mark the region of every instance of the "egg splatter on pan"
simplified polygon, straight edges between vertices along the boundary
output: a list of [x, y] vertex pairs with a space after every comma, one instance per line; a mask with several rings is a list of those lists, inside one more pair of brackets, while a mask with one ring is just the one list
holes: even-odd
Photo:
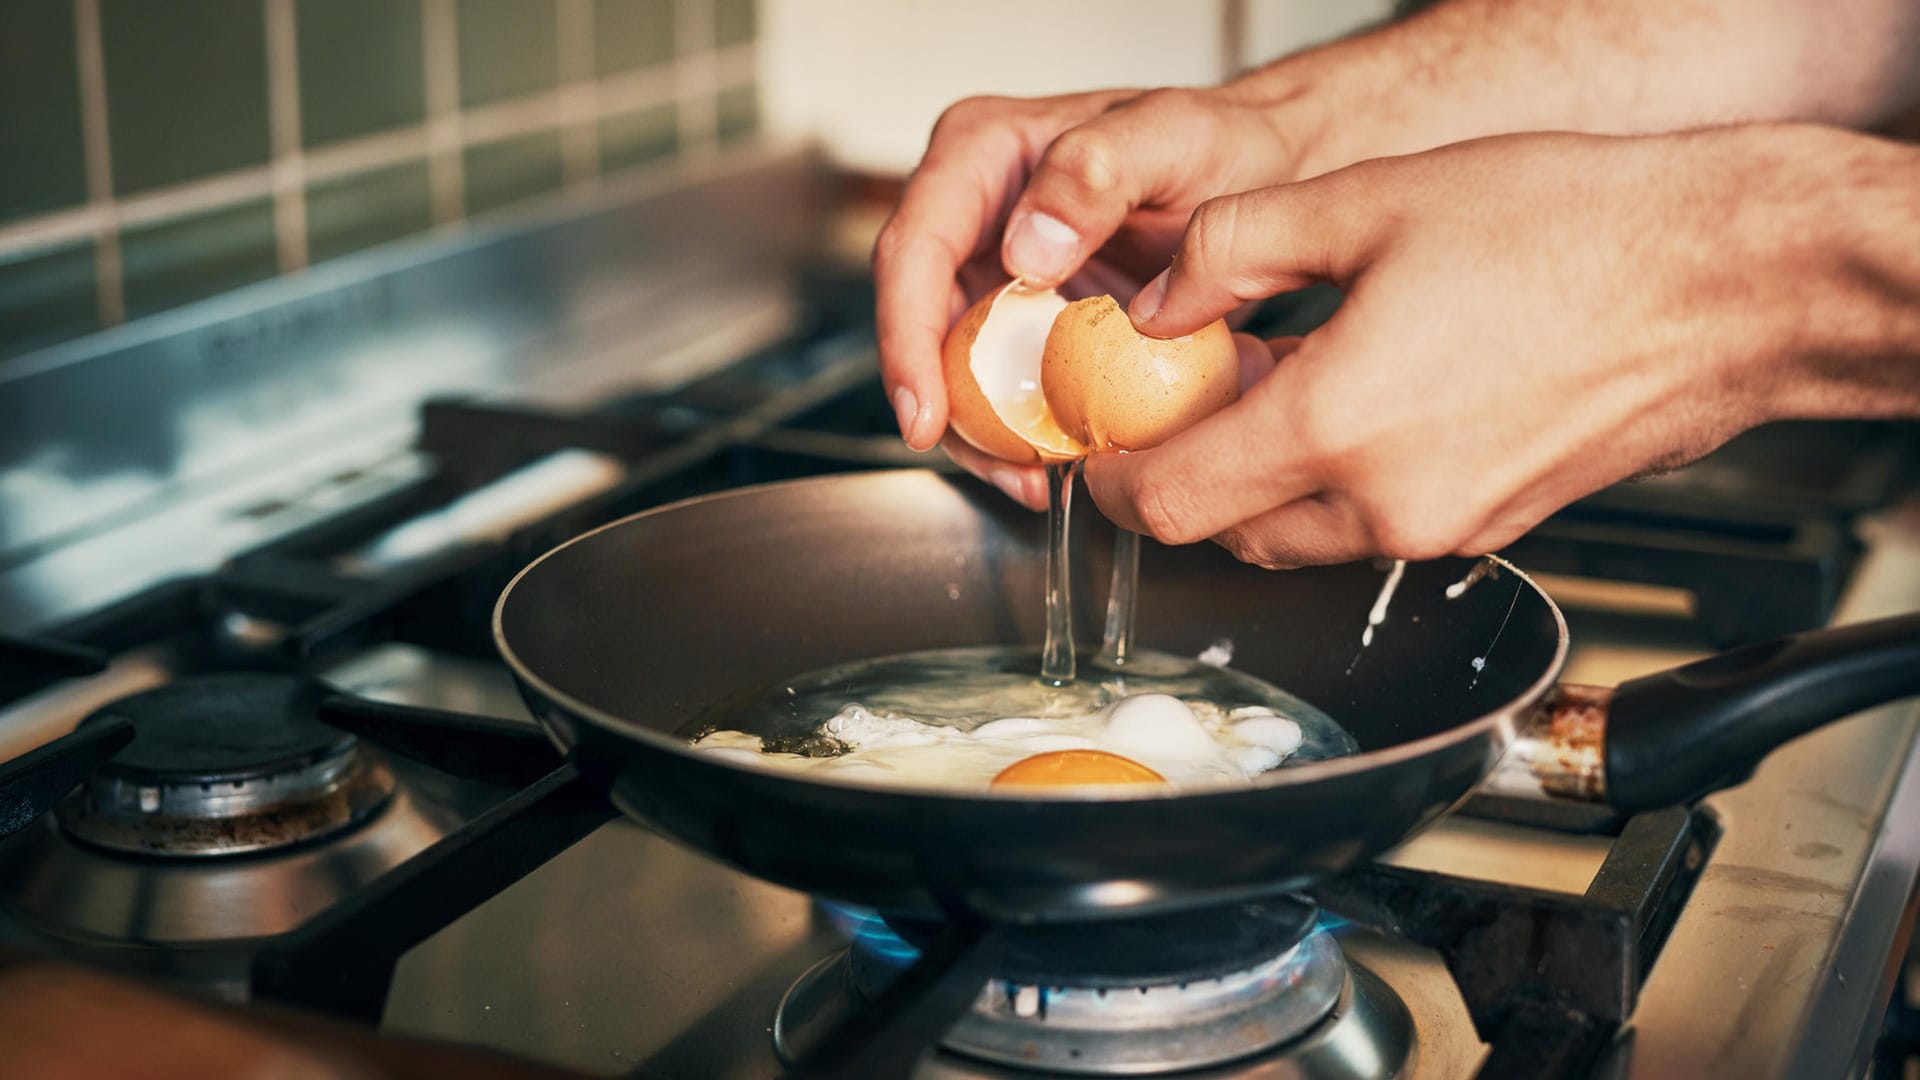
[[846, 748], [840, 753], [821, 756], [763, 752], [761, 737], [734, 730], [715, 730], [694, 742], [694, 748], [760, 766], [809, 772], [823, 779], [853, 783], [972, 790], [1000, 787], [1067, 787], [1141, 784], [1204, 785], [1249, 780], [1280, 765], [1302, 745], [1302, 729], [1297, 722], [1263, 706], [1224, 707], [1149, 692], [1123, 697], [1092, 713], [1062, 717], [1009, 717], [967, 727], [875, 713], [860, 705], [849, 705], [824, 723], [821, 733]]

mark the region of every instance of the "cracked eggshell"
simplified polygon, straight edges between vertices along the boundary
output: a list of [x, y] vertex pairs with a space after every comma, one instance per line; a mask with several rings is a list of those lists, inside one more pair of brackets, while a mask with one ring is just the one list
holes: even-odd
[[1112, 296], [1100, 296], [1074, 302], [1060, 312], [1045, 342], [1040, 379], [1052, 415], [1067, 436], [1096, 452], [1147, 450], [1239, 399], [1239, 357], [1225, 321], [1215, 322], [1184, 338], [1160, 339], [1140, 334]]
[[1056, 292], [1026, 289], [1015, 282], [987, 295], [967, 311], [949, 332], [943, 347], [943, 368], [949, 399], [949, 424], [966, 442], [995, 457], [1020, 464], [1076, 460], [1088, 451], [1066, 436], [1052, 416], [1041, 383], [1042, 355], [1056, 318], [1068, 305]]

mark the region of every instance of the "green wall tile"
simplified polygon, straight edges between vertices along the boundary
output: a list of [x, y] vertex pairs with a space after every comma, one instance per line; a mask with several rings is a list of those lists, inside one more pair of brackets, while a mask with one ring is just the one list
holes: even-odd
[[561, 188], [564, 178], [560, 135], [556, 130], [468, 147], [463, 156], [466, 191], [466, 209], [468, 214], [479, 214]]
[[82, 203], [86, 196], [82, 150], [76, 54], [71, 0], [12, 0], [0, 9], [0, 222]]
[[714, 0], [714, 16], [717, 46], [724, 48], [754, 40], [756, 29], [756, 17], [755, 0]]
[[601, 76], [665, 63], [675, 56], [674, 0], [594, 0], [595, 70]]
[[425, 114], [421, 0], [297, 0], [297, 36], [303, 143], [312, 146], [420, 122]]
[[759, 105], [757, 88], [751, 85], [722, 90], [717, 97], [717, 129], [720, 140], [726, 142], [749, 136], [757, 132], [759, 125]]
[[307, 190], [307, 213], [309, 257], [315, 263], [429, 229], [433, 223], [428, 168], [424, 159], [312, 185]]
[[676, 110], [670, 102], [649, 108], [607, 116], [600, 121], [598, 133], [600, 163], [603, 170], [610, 171], [660, 159], [672, 155], [679, 147]]
[[196, 0], [192, 4], [128, 0], [104, 0], [100, 3], [115, 188], [124, 194], [264, 162], [269, 152], [263, 11], [261, 0]]
[[87, 332], [97, 327], [93, 244], [83, 244], [29, 253], [10, 259], [0, 259], [0, 357], [15, 355]]
[[124, 231], [120, 240], [128, 317], [146, 314], [272, 276], [276, 271], [274, 224], [271, 200], [262, 199], [194, 216]]
[[557, 23], [555, 0], [458, 0], [457, 15], [460, 88], [462, 103], [469, 106], [511, 98], [554, 87], [558, 84]]

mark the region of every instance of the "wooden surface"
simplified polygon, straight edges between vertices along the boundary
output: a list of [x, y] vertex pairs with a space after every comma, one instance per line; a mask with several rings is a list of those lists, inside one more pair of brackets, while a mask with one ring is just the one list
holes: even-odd
[[557, 1080], [577, 1076], [499, 1055], [419, 1039], [388, 1036], [343, 1023], [266, 1006], [243, 1007], [203, 1001], [157, 987], [72, 966], [0, 954], [0, 1080], [201, 1080], [214, 1077], [260, 1080], [404, 1080], [451, 1077], [467, 1080]]

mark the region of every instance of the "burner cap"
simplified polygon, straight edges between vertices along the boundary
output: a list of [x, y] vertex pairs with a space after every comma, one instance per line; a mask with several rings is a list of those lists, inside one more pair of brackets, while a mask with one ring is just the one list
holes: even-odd
[[[1016, 928], [997, 977], [1013, 983], [1098, 989], [1166, 985], [1216, 978], [1246, 969], [1251, 961], [1276, 956], [1303, 940], [1314, 928], [1318, 909], [1308, 902], [1288, 896], [1195, 911], [1097, 922], [1033, 925]], [[889, 919], [886, 923], [911, 945], [924, 950], [939, 931], [939, 923]]]
[[262, 778], [296, 769], [352, 749], [356, 738], [317, 719], [317, 706], [329, 689], [319, 681], [288, 675], [237, 673], [187, 677], [110, 703], [89, 716], [83, 724], [115, 716], [132, 722], [135, 734], [131, 743], [101, 768], [103, 774], [134, 783], [174, 783]]
[[320, 722], [317, 705], [330, 690], [320, 682], [300, 676], [246, 673], [187, 677], [97, 709], [83, 724], [117, 716], [133, 724], [134, 739], [56, 808], [56, 820], [74, 838], [110, 850], [147, 855], [202, 856], [266, 851], [319, 839], [360, 823], [384, 805], [395, 787], [390, 771], [358, 745], [356, 737]]

